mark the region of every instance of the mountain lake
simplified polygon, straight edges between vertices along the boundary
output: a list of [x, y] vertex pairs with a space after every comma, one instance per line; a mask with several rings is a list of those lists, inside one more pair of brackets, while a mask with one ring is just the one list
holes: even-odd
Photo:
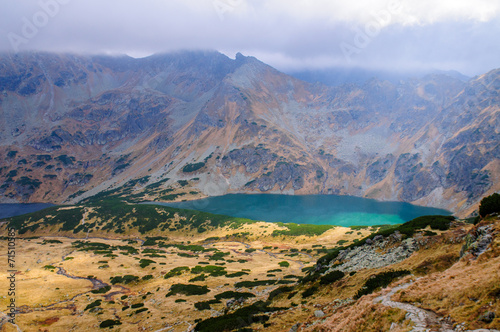
[[16, 203], [10, 204], [0, 204], [0, 219], [21, 215], [42, 210], [43, 209], [54, 206], [53, 204], [43, 203], [20, 204]]
[[158, 204], [177, 208], [197, 210], [211, 213], [271, 222], [338, 225], [346, 227], [353, 226], [366, 226], [403, 223], [420, 216], [429, 215], [451, 215], [451, 212], [443, 209], [418, 206], [402, 202], [383, 202], [371, 199], [348, 196], [324, 195], [292, 195], [270, 194], [226, 194], [228, 195], [210, 197], [198, 200], [168, 203], [148, 202], [148, 204]]

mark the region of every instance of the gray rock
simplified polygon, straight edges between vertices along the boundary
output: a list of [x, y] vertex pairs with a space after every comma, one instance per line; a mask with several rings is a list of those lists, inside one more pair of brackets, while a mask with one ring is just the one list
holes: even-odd
[[493, 238], [491, 234], [492, 230], [492, 226], [483, 226], [468, 234], [465, 239], [465, 243], [462, 247], [460, 254], [461, 257], [465, 256], [465, 255], [470, 253], [476, 258], [487, 250], [490, 243], [492, 242]]
[[300, 327], [301, 324], [299, 323], [297, 323], [291, 327], [289, 331], [290, 332], [297, 332], [299, 327]]
[[[377, 252], [379, 248], [383, 250], [390, 244], [398, 243], [402, 235], [399, 233], [394, 235], [391, 239], [384, 239], [381, 235], [380, 238], [375, 237], [372, 245], [366, 244], [362, 246], [342, 251], [340, 253], [337, 257], [337, 260], [342, 262], [342, 265], [334, 267], [330, 265], [330, 269], [326, 273], [330, 272], [336, 269], [346, 273], [363, 269], [379, 268], [397, 263], [409, 257], [414, 251], [418, 250], [418, 245], [414, 239], [408, 239], [402, 242], [399, 246], [391, 248], [391, 249], [384, 253]], [[334, 262], [329, 263], [333, 264]]]
[[316, 310], [314, 313], [315, 317], [317, 318], [321, 318], [325, 316], [325, 313], [321, 310]]
[[494, 312], [489, 311], [480, 316], [479, 320], [488, 324], [492, 322], [495, 318], [496, 316]]

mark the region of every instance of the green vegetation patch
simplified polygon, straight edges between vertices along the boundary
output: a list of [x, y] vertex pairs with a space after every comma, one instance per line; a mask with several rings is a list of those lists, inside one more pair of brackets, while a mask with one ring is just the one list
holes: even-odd
[[111, 288], [111, 286], [106, 286], [102, 287], [96, 290], [92, 290], [91, 292], [95, 294], [104, 294], [108, 292]]
[[25, 215], [8, 218], [9, 223], [9, 227], [13, 227], [19, 231], [19, 234], [23, 234], [29, 231], [34, 231], [41, 225], [60, 225], [60, 231], [71, 231], [78, 226], [83, 217], [84, 209], [80, 207], [64, 210], [60, 210], [60, 207], [51, 207], [46, 209]]
[[282, 269], [271, 269], [273, 270], [268, 270], [267, 273], [269, 273], [282, 272]]
[[133, 313], [136, 314], [138, 314], [142, 312], [148, 311], [150, 309], [146, 308], [142, 308], [137, 310]]
[[196, 302], [194, 305], [195, 308], [200, 311], [205, 310], [210, 310], [212, 304], [217, 304], [222, 302], [218, 300], [209, 300], [207, 301]]
[[185, 266], [180, 266], [182, 267], [177, 267], [172, 269], [167, 273], [165, 274], [164, 278], [167, 279], [172, 277], [181, 275], [184, 271], [188, 271], [190, 270], [189, 267]]
[[271, 292], [268, 297], [268, 301], [272, 301], [273, 299], [281, 294], [290, 292], [294, 290], [294, 287], [290, 286], [281, 286]]
[[247, 281], [243, 281], [235, 283], [235, 287], [238, 288], [242, 287], [251, 288], [258, 286], [260, 286], [273, 285], [277, 283], [277, 280], [270, 279], [268, 280], [263, 280]]
[[210, 291], [206, 285], [204, 286], [193, 285], [187, 284], [175, 284], [171, 286], [170, 291], [166, 294], [166, 298], [167, 297], [178, 294], [182, 294], [187, 296], [196, 295], [203, 295], [209, 292], [211, 292]]
[[225, 277], [228, 278], [233, 278], [240, 277], [244, 275], [249, 275], [249, 273], [241, 271], [233, 273], [229, 274], [226, 274]]
[[57, 240], [52, 240], [44, 239], [42, 245], [49, 244], [61, 244], [64, 242]]
[[358, 299], [364, 295], [370, 294], [379, 288], [387, 287], [392, 281], [402, 276], [409, 275], [411, 271], [405, 270], [398, 270], [396, 271], [391, 271], [380, 273], [371, 277], [367, 280], [362, 288], [358, 291], [354, 297], [354, 299]]
[[125, 275], [124, 277], [120, 276], [110, 277], [110, 283], [113, 285], [120, 283], [121, 284], [128, 284], [133, 282], [137, 282], [139, 279], [139, 277], [131, 275]]
[[285, 261], [282, 261], [278, 263], [280, 267], [284, 267], [286, 268], [290, 266], [289, 262]]
[[319, 288], [317, 286], [313, 286], [308, 288], [301, 294], [302, 298], [307, 298], [311, 296], [318, 291]]
[[141, 259], [139, 262], [141, 268], [144, 268], [150, 265], [151, 264], [156, 264], [156, 262], [152, 260], [146, 259]]
[[118, 325], [122, 325], [121, 321], [119, 320], [114, 320], [108, 319], [110, 320], [106, 320], [100, 323], [99, 327], [102, 328], [111, 328]]
[[195, 277], [188, 280], [190, 282], [205, 281], [207, 276], [203, 273]]
[[496, 193], [493, 194], [482, 199], [480, 203], [479, 210], [479, 215], [484, 218], [486, 216], [493, 213], [497, 213], [500, 212], [500, 194]]
[[198, 162], [200, 163], [189, 164], [185, 165], [182, 169], [183, 172], [185, 173], [189, 173], [194, 172], [204, 167], [205, 165], [205, 163], [203, 162]]
[[255, 295], [251, 293], [247, 292], [239, 292], [229, 291], [225, 291], [225, 292], [215, 295], [215, 299], [219, 300], [222, 299], [236, 299], [245, 298], [243, 299], [251, 298], [255, 297]]
[[96, 251], [114, 249], [108, 244], [97, 242], [90, 242], [76, 241], [72, 243], [73, 247], [78, 249], [78, 251]]
[[218, 251], [209, 257], [209, 260], [213, 260], [217, 261], [220, 260], [224, 260], [224, 256], [227, 256], [231, 254], [228, 252], [224, 252]]
[[335, 270], [325, 275], [320, 278], [320, 284], [329, 284], [337, 281], [341, 279], [345, 276], [344, 272], [337, 270]]
[[55, 158], [54, 159], [60, 162], [65, 166], [73, 165], [74, 161], [76, 160], [75, 157], [65, 155], [61, 155]]
[[196, 325], [195, 330], [199, 332], [227, 331], [231, 331], [235, 330], [242, 331], [244, 327], [257, 323], [265, 323], [269, 320], [269, 316], [266, 313], [282, 310], [286, 308], [274, 307], [270, 307], [268, 302], [259, 301], [247, 306], [239, 309], [232, 313], [217, 317], [210, 318], [202, 321]]
[[213, 277], [223, 276], [227, 274], [226, 268], [221, 266], [208, 265], [204, 266], [203, 266], [198, 265], [192, 268], [191, 269], [191, 273], [197, 274], [206, 273]]
[[89, 304], [88, 304], [84, 310], [84, 311], [92, 309], [92, 308], [97, 307], [101, 305], [102, 300], [97, 300], [93, 302]]

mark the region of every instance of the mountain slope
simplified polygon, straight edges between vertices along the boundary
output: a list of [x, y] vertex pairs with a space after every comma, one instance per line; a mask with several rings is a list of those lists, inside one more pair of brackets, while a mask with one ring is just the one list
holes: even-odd
[[[2, 55], [0, 63], [0, 153], [4, 161], [0, 169], [0, 192], [3, 201], [51, 201], [78, 200], [121, 185], [130, 180], [148, 177], [146, 182], [135, 184], [134, 193], [144, 192], [146, 186], [168, 178], [159, 186], [165, 190], [184, 190], [185, 198], [236, 192], [279, 192], [303, 194], [323, 193], [363, 196], [386, 200], [399, 200], [451, 209], [464, 216], [472, 212], [483, 195], [500, 190], [498, 178], [499, 142], [498, 96], [500, 71], [496, 70], [466, 82], [441, 73], [395, 84], [374, 79], [360, 86], [351, 84], [333, 87], [309, 84], [279, 72], [254, 58], [239, 54], [232, 60], [216, 52], [181, 52], [140, 59], [120, 57], [60, 55], [37, 53]], [[178, 180], [191, 180], [186, 187], [177, 185]]]
[[[112, 195], [103, 195], [76, 205], [56, 206], [30, 214], [0, 220], [1, 234], [15, 234], [16, 253], [22, 260], [1, 263], [6, 270], [15, 266], [17, 312], [15, 322], [22, 331], [65, 330], [94, 331], [112, 324], [125, 331], [141, 329], [183, 331], [410, 331], [416, 329], [458, 331], [499, 331], [500, 287], [498, 282], [500, 267], [500, 218], [495, 214], [476, 219], [475, 225], [447, 216], [423, 216], [401, 225], [346, 228], [326, 225], [304, 225], [262, 222], [160, 206], [124, 202]], [[5, 315], [1, 316], [0, 329], [13, 329]], [[12, 278], [0, 279], [0, 286], [8, 288]], [[0, 304], [7, 307], [11, 301], [9, 296], [0, 298]], [[8, 250], [8, 241], [1, 241], [0, 250]], [[41, 279], [44, 283], [44, 292], [39, 292]]]

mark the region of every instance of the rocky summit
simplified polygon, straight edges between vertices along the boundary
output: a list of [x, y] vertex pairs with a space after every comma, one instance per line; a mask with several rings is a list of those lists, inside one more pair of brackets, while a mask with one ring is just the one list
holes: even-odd
[[1, 54], [0, 59], [0, 196], [1, 202], [76, 202], [104, 191], [118, 188], [133, 180], [133, 194], [146, 199], [168, 200], [179, 197], [154, 188], [166, 188], [181, 182], [184, 192], [174, 192], [187, 198], [235, 192], [351, 195], [386, 200], [396, 200], [450, 209], [458, 215], [467, 216], [476, 209], [481, 197], [500, 190], [499, 172], [500, 162], [500, 70], [495, 70], [467, 81], [443, 73], [396, 82], [373, 79], [361, 84], [346, 84], [333, 87], [305, 82], [278, 71], [254, 58], [239, 54], [233, 60], [218, 52], [172, 52], [143, 58], [37, 53]]

